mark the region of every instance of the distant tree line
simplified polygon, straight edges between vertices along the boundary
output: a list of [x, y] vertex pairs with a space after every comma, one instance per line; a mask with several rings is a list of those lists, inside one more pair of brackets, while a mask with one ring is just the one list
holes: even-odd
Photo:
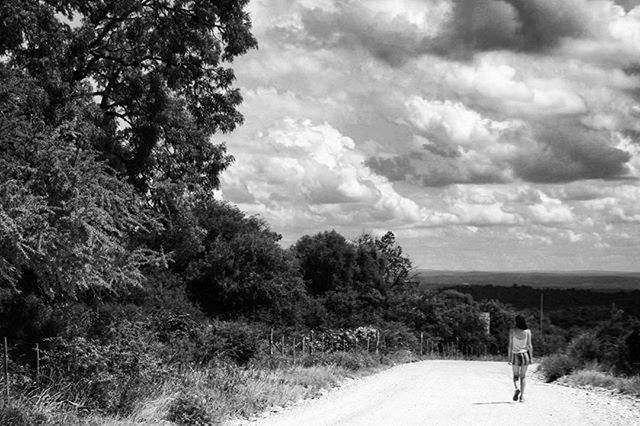
[[590, 327], [601, 321], [608, 320], [611, 315], [612, 305], [614, 310], [620, 309], [629, 315], [640, 318], [640, 290], [624, 291], [626, 290], [604, 291], [575, 289], [535, 288], [525, 285], [515, 284], [511, 286], [471, 285], [466, 286], [460, 285], [449, 287], [468, 294], [479, 300], [486, 299], [495, 299], [521, 310], [526, 309], [535, 311], [540, 308], [541, 296], [543, 303], [543, 309], [555, 325], [568, 329], [574, 327]]

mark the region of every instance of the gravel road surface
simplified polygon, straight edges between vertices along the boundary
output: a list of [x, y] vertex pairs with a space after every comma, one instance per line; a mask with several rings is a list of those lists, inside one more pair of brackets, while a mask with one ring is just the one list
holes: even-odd
[[542, 383], [533, 377], [528, 378], [525, 402], [512, 402], [511, 367], [505, 362], [430, 360], [416, 363], [400, 365], [375, 375], [352, 381], [322, 396], [279, 411], [269, 413], [260, 418], [239, 423], [245, 425], [259, 426], [382, 425], [606, 425], [640, 425], [640, 404], [637, 400], [595, 391]]

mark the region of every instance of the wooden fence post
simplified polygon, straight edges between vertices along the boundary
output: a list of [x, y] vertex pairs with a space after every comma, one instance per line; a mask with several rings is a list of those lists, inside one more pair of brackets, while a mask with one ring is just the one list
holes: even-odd
[[8, 347], [7, 338], [5, 335], [4, 340], [4, 369], [5, 389], [5, 393], [7, 407], [9, 404], [9, 384], [8, 361]]
[[311, 337], [310, 348], [310, 354], [312, 354], [314, 353], [315, 345], [314, 337], [314, 333], [313, 329], [310, 333]]
[[295, 364], [296, 360], [296, 340], [294, 336], [292, 339], [293, 359], [293, 364]]
[[366, 345], [367, 349], [367, 352], [371, 351], [370, 350], [370, 339], [367, 333], [367, 338], [366, 342], [367, 346]]
[[40, 380], [40, 354], [39, 343], [36, 343], [35, 352], [36, 350], [36, 383], [39, 384]]
[[270, 357], [273, 356], [273, 338], [274, 332], [272, 327], [270, 331], [269, 342], [269, 353]]
[[376, 330], [376, 355], [379, 354], [379, 350], [380, 336], [379, 330]]
[[420, 356], [424, 355], [423, 354], [423, 348], [424, 334], [422, 331], [420, 334]]
[[283, 334], [281, 337], [281, 355], [284, 356], [285, 356], [285, 337]]
[[304, 335], [302, 338], [302, 343], [301, 356], [303, 356], [305, 355], [306, 347], [305, 342], [306, 344], [306, 338]]

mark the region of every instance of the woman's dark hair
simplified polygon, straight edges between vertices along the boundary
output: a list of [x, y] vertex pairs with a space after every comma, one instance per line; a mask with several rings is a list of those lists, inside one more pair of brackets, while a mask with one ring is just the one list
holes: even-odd
[[523, 316], [519, 315], [517, 315], [515, 319], [515, 321], [516, 327], [522, 330], [524, 330], [528, 329], [528, 327], [525, 320]]

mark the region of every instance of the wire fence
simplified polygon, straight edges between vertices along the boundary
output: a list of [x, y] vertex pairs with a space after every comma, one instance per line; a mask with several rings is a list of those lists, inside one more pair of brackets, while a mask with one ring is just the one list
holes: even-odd
[[[439, 359], [475, 359], [499, 355], [499, 348], [494, 344], [478, 344], [474, 345], [460, 344], [459, 340], [449, 341], [420, 332], [409, 336], [399, 336], [392, 333], [386, 334], [382, 331], [372, 327], [360, 327], [356, 329], [321, 331], [310, 331], [306, 333], [294, 333], [276, 332], [273, 328], [259, 345], [264, 356], [287, 359], [294, 364], [303, 361], [306, 357], [324, 354], [358, 352], [378, 355], [399, 350], [405, 350], [420, 358]], [[31, 353], [22, 353], [21, 362], [28, 358], [28, 363], [33, 366], [27, 370], [37, 386], [52, 380], [46, 373], [54, 368], [49, 359], [50, 351], [42, 351], [40, 343], [34, 343]], [[4, 336], [3, 349], [2, 400], [9, 404], [11, 396], [11, 365], [9, 340]], [[179, 374], [191, 366], [177, 361], [175, 365]], [[19, 374], [25, 374], [24, 370]]]
[[448, 341], [442, 338], [426, 335], [423, 331], [414, 335], [415, 339], [406, 339], [407, 336], [398, 337], [392, 334], [386, 335], [379, 330], [371, 328], [361, 328], [353, 330], [343, 330], [324, 332], [316, 332], [312, 331], [306, 334], [289, 335], [285, 333], [278, 334], [271, 330], [268, 340], [268, 355], [273, 356], [290, 357], [294, 362], [302, 356], [323, 353], [360, 351], [378, 354], [382, 351], [407, 350], [420, 357], [439, 358], [437, 357], [468, 359], [500, 355], [500, 348], [495, 344], [468, 344], [460, 343], [459, 339]]

